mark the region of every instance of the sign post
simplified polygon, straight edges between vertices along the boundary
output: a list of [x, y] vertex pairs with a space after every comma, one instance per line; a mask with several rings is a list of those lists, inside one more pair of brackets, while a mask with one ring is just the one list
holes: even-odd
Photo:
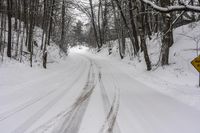
[[199, 74], [199, 88], [200, 86], [200, 72]]
[[199, 73], [199, 88], [200, 86], [200, 56], [197, 57], [191, 61], [191, 63], [194, 67]]

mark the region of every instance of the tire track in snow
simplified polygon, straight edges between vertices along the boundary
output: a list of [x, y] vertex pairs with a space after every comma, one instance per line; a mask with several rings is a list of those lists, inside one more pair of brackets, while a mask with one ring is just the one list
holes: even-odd
[[[110, 102], [104, 86], [102, 79], [101, 67], [94, 61], [93, 62], [96, 67], [97, 67], [98, 71], [98, 79], [100, 84], [101, 92], [102, 97], [106, 114], [107, 114], [105, 122], [102, 127], [99, 133], [120, 133], [120, 129], [118, 124], [116, 120], [119, 108], [120, 96], [119, 88], [116, 87], [116, 81], [114, 81], [114, 78], [112, 74], [111, 74], [114, 86], [115, 86], [115, 95], [112, 104]], [[82, 56], [86, 58], [90, 61], [92, 61], [92, 59], [87, 56], [83, 55]]]
[[63, 133], [78, 133], [81, 123], [83, 117], [85, 113], [87, 106], [89, 102], [90, 97], [96, 85], [95, 80], [95, 75], [93, 67], [93, 65], [91, 62], [90, 72], [89, 70], [88, 78], [87, 82], [80, 95], [76, 101], [73, 105], [71, 110], [68, 115], [68, 116], [62, 124], [58, 131], [56, 129], [56, 132]]
[[[73, 87], [78, 80], [80, 80], [81, 76], [79, 76], [75, 78], [69, 86], [70, 87], [66, 87], [68, 88], [63, 90], [55, 97], [43, 107], [28, 119], [24, 122], [21, 126], [14, 130], [14, 133], [22, 133], [24, 132], [30, 127], [40, 118], [51, 108], [63, 97], [64, 97], [67, 92], [72, 88], [73, 88]], [[82, 68], [81, 70], [83, 71], [86, 70]]]
[[[78, 133], [81, 123], [82, 120], [86, 110], [90, 97], [96, 85], [95, 80], [95, 75], [93, 67], [93, 64], [91, 60], [89, 60], [91, 64], [90, 66], [90, 70], [88, 74], [87, 81], [80, 95], [71, 107], [60, 113], [56, 116], [46, 123], [40, 126], [40, 127], [33, 131], [33, 133], [43, 132], [62, 133]], [[52, 131], [49, 131], [50, 130]]]
[[113, 81], [113, 83], [115, 87], [115, 93], [114, 98], [112, 104], [111, 104], [109, 100], [108, 95], [106, 92], [102, 79], [102, 74], [100, 70], [100, 67], [98, 67], [99, 69], [99, 80], [101, 91], [101, 93], [104, 104], [105, 111], [107, 114], [105, 122], [101, 129], [99, 133], [120, 133], [120, 129], [116, 120], [119, 108], [119, 104], [120, 96], [119, 90], [114, 83]]
[[[25, 103], [18, 106], [8, 111], [4, 112], [0, 114], [0, 122], [1, 122], [12, 116], [17, 113], [24, 110], [25, 109], [29, 107], [34, 104], [39, 102], [45, 98], [58, 91], [58, 88], [57, 88], [55, 89], [54, 89], [43, 95], [42, 95], [39, 97], [34, 98]], [[78, 69], [74, 69], [74, 70], [70, 75], [74, 74], [74, 72]], [[60, 86], [62, 86], [61, 84]]]

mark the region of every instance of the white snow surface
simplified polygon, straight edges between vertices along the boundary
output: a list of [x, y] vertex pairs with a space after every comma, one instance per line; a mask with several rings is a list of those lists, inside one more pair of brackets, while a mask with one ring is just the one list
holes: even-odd
[[[51, 63], [46, 70], [37, 67], [31, 68], [26, 65], [12, 62], [0, 65], [0, 132], [5, 133], [200, 133], [200, 97], [200, 90], [197, 86], [198, 82], [198, 74], [191, 65], [190, 62], [196, 55], [195, 49], [196, 45], [188, 36], [194, 37], [198, 36], [199, 26], [198, 22], [193, 29], [188, 25], [175, 30], [175, 43], [170, 52], [170, 60], [171, 64], [169, 66], [161, 67], [150, 72], [146, 72], [144, 62], [141, 56], [141, 63], [136, 59], [130, 61], [127, 56], [124, 60], [120, 61], [117, 51], [117, 47], [114, 43], [113, 54], [108, 57], [106, 48], [97, 54], [93, 54], [85, 47], [79, 47], [71, 49], [71, 53], [65, 60], [58, 63]], [[159, 42], [154, 40], [148, 42], [150, 57], [154, 65], [158, 56]]]

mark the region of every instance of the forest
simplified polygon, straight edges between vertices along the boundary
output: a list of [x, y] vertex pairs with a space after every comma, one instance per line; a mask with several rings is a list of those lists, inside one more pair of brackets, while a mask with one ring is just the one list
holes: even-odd
[[[173, 29], [174, 29], [183, 25], [198, 21], [200, 18], [198, 14], [200, 12], [199, 1], [189, 0], [191, 1], [173, 0], [158, 0], [154, 1], [146, 0], [102, 0], [96, 1], [88, 0], [90, 1], [62, 0], [0, 0], [0, 47], [2, 62], [5, 55], [16, 60], [22, 61], [24, 56], [29, 59], [31, 67], [34, 53], [34, 47], [40, 47], [40, 52], [42, 53], [43, 67], [46, 68], [46, 58], [48, 58], [46, 49], [50, 44], [51, 41], [55, 42], [59, 47], [61, 51], [67, 55], [69, 47], [84, 43], [90, 47], [97, 48], [97, 51], [100, 51], [103, 45], [109, 45], [107, 42], [114, 40], [118, 40], [120, 58], [123, 59], [125, 55], [126, 43], [126, 38], [129, 38], [131, 44], [129, 50], [131, 58], [137, 57], [139, 53], [143, 53], [147, 68], [147, 70], [152, 70], [152, 65], [148, 53], [148, 49], [146, 45], [146, 40], [152, 38], [152, 35], [155, 35], [162, 40], [162, 45], [160, 49], [160, 55], [158, 65], [168, 65], [170, 61], [168, 61], [170, 48], [173, 44]], [[42, 29], [42, 35], [40, 35], [40, 45], [35, 37], [37, 29], [38, 28]], [[85, 24], [76, 18], [79, 14], [83, 14], [87, 21]], [[74, 11], [75, 8], [78, 12]]]

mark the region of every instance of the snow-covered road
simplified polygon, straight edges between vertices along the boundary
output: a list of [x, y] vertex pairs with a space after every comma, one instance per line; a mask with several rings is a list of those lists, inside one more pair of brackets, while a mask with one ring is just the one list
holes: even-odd
[[51, 65], [48, 70], [34, 70], [27, 68], [26, 69], [19, 67], [6, 67], [0, 68], [0, 123], [0, 132], [7, 133], [13, 132], [18, 133], [30, 132], [39, 133], [43, 132], [48, 133], [52, 132], [57, 133], [200, 133], [200, 111], [193, 108], [159, 92], [134, 79], [127, 70], [125, 65], [103, 58], [96, 56], [91, 56], [81, 53], [83, 54], [71, 54], [68, 58], [66, 62]]

